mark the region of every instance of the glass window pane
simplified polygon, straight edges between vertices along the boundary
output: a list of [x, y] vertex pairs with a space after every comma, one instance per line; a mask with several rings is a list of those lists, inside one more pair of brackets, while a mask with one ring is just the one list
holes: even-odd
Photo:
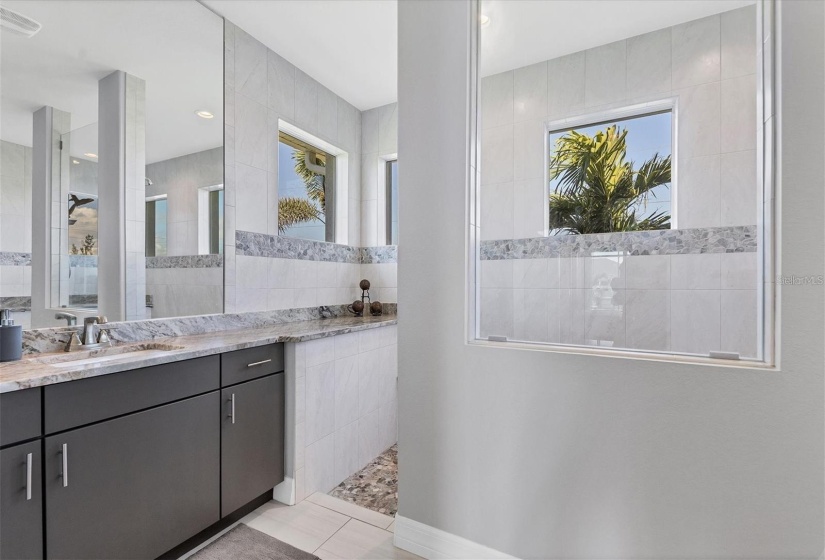
[[331, 240], [331, 223], [327, 201], [331, 198], [331, 188], [334, 183], [332, 175], [334, 171], [334, 157], [320, 150], [281, 133], [278, 150], [278, 194], [279, 200], [278, 215], [280, 235], [320, 241]]
[[[672, 225], [672, 208], [671, 203], [672, 113], [668, 111], [657, 114], [645, 115], [607, 123], [596, 124], [550, 132], [548, 139], [550, 214], [548, 227], [551, 234], [568, 233], [588, 234], [638, 230], [670, 229]], [[604, 149], [607, 155], [603, 158], [583, 159], [584, 154], [591, 155], [596, 149]], [[578, 168], [587, 169], [600, 180], [589, 180], [586, 174], [572, 174]], [[587, 205], [574, 203], [586, 199]]]
[[[721, 30], [720, 45], [734, 45], [741, 57], [731, 61], [726, 71], [738, 77], [740, 88], [723, 93], [724, 105], [736, 108], [738, 122], [719, 121], [718, 82], [689, 73], [706, 69], [707, 54], [678, 43], [687, 37], [670, 29], [613, 37], [608, 45], [588, 32], [586, 20], [554, 21], [582, 39], [573, 50], [551, 32], [537, 42], [534, 34], [504, 36], [494, 21], [543, 21], [556, 16], [550, 2], [506, 3], [481, 1], [481, 13], [488, 9], [494, 23], [480, 27], [478, 184], [476, 188], [477, 245], [475, 334], [476, 338], [662, 353], [763, 360], [771, 326], [764, 321], [772, 298], [760, 254], [768, 254], [769, 231], [763, 232], [765, 178], [758, 171], [772, 155], [760, 153], [762, 128], [757, 123], [761, 84], [757, 11], [754, 5], [696, 14], [697, 20]], [[648, 6], [617, 0], [622, 10], [642, 15]], [[677, 69], [668, 53], [677, 49], [687, 53]], [[740, 30], [720, 25], [726, 17], [744, 22]], [[630, 49], [631, 44], [647, 44], [650, 50]]]
[[390, 245], [398, 245], [398, 162], [395, 160], [387, 163], [388, 171], [388, 191], [390, 204], [389, 205], [389, 217], [388, 222], [389, 226], [388, 237], [388, 241]]

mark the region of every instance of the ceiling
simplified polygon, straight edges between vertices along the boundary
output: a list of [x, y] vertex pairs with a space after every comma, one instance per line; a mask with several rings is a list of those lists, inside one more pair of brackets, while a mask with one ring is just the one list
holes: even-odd
[[[397, 0], [201, 0], [205, 4], [237, 25], [330, 89], [362, 110], [397, 101]], [[491, 23], [482, 30], [481, 75], [488, 75], [534, 63], [751, 4], [753, 0], [553, 0], [482, 0], [482, 12], [491, 17]]]
[[[27, 38], [0, 30], [0, 139], [31, 146], [32, 112], [47, 104], [72, 114], [72, 129], [78, 129], [98, 121], [98, 80], [115, 70], [122, 70], [146, 80], [146, 132], [147, 164], [222, 145], [223, 71], [223, 32], [221, 19], [194, 0], [124, 0], [103, 2], [95, 0], [3, 0], [3, 6], [23, 14], [41, 23], [43, 27], [33, 38]], [[82, 138], [93, 138], [88, 134], [78, 134], [72, 144], [72, 155], [81, 156], [85, 151], [97, 152], [82, 143]], [[195, 116], [195, 110], [209, 110], [216, 117], [208, 121]]]
[[[97, 81], [117, 68], [147, 80], [147, 162], [152, 162], [218, 146], [222, 141], [222, 33], [220, 20], [209, 9], [223, 15], [359, 109], [365, 110], [397, 101], [397, 0], [201, 0], [207, 8], [192, 0], [125, 0], [102, 2], [98, 0], [3, 0], [3, 5], [42, 22], [44, 28], [32, 39], [0, 32], [2, 79], [0, 86], [0, 138], [31, 146], [31, 112], [46, 104], [73, 113], [73, 129], [97, 122]], [[482, 29], [482, 75], [497, 73], [750, 4], [755, 0], [516, 0], [482, 0], [482, 12], [490, 17], [490, 23]], [[208, 122], [195, 116], [194, 110], [209, 109], [217, 117]]]
[[557, 0], [547, 1], [525, 0], [481, 0], [481, 13], [490, 17], [490, 23], [481, 29], [481, 76], [490, 75], [565, 55], [755, 3], [755, 0], [615, 0]]
[[397, 0], [281, 0], [275, 1], [257, 0], [201, 0], [204, 4], [219, 13], [360, 110], [365, 110], [397, 101]]

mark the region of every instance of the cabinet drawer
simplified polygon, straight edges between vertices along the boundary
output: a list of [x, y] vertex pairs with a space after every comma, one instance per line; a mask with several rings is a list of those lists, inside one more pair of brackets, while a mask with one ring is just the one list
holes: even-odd
[[219, 387], [219, 356], [210, 356], [202, 358], [160, 365], [87, 379], [52, 385], [44, 387], [45, 429], [47, 434], [72, 428], [214, 390]]
[[265, 376], [274, 373], [284, 371], [284, 344], [272, 344], [225, 353], [221, 355], [221, 387], [226, 386]]
[[5, 445], [40, 436], [42, 432], [41, 421], [41, 388], [33, 388], [0, 394], [0, 445]]

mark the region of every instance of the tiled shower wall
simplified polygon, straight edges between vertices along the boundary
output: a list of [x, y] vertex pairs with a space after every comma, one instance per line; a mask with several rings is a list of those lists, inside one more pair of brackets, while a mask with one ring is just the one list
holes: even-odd
[[752, 5], [481, 79], [482, 134], [481, 153], [481, 239], [533, 238], [544, 232], [544, 123], [670, 97], [678, 98], [678, 135], [676, 139], [676, 218], [678, 229], [756, 224], [757, 211], [756, 162], [756, 6]]
[[481, 261], [481, 336], [497, 335], [524, 341], [631, 348], [643, 350], [706, 354], [710, 351], [737, 351], [742, 357], [756, 357], [757, 346], [757, 252], [647, 255], [631, 255], [623, 251], [603, 251], [589, 256]]
[[294, 344], [287, 352], [294, 352], [295, 374], [295, 449], [293, 469], [297, 502], [316, 491], [327, 492], [397, 441], [397, 326], [390, 326]]
[[[546, 122], [672, 97], [677, 100], [674, 186], [677, 232], [698, 240], [745, 231], [755, 235], [759, 194], [756, 175], [757, 99], [756, 62], [757, 57], [756, 6], [745, 7], [482, 79], [481, 204], [480, 214], [482, 253], [487, 244], [533, 247], [565, 243], [563, 237], [539, 238], [545, 230], [544, 139]], [[706, 354], [710, 351], [732, 351], [751, 358], [757, 355], [757, 248], [754, 237], [741, 244], [735, 234], [724, 246], [627, 247], [647, 235], [628, 233], [625, 238], [605, 236], [596, 247], [576, 253], [515, 251], [480, 263], [480, 334], [505, 336], [520, 340]]]

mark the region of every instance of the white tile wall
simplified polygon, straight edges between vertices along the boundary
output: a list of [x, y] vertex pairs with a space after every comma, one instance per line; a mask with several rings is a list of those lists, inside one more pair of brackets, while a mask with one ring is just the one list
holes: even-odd
[[[361, 228], [361, 169], [362, 113], [311, 77], [237, 27], [227, 21], [225, 47], [225, 64], [228, 88], [225, 98], [226, 152], [225, 161], [226, 217], [226, 271], [225, 308], [227, 312], [263, 310], [345, 303], [354, 299], [360, 274], [357, 265], [345, 265], [332, 275], [341, 281], [333, 286], [325, 286], [318, 271], [326, 264], [313, 261], [290, 265], [278, 264], [268, 273], [246, 261], [254, 257], [234, 256], [235, 229], [270, 234], [277, 234], [278, 175], [277, 160], [278, 122], [283, 119], [346, 151], [348, 156], [347, 244], [360, 246]], [[397, 116], [394, 110], [382, 112], [384, 129], [383, 144], [394, 148]], [[378, 131], [371, 146], [378, 153]], [[378, 125], [378, 111], [371, 123]]]
[[[544, 172], [544, 122], [675, 96], [678, 101], [677, 173], [675, 188], [677, 213], [675, 222], [680, 229], [729, 225], [753, 225], [757, 220], [755, 204], [757, 199], [755, 149], [756, 103], [756, 11], [753, 5], [609, 44], [481, 79], [481, 236], [482, 240], [539, 235], [545, 229]], [[534, 189], [524, 190], [517, 181], [532, 178], [541, 180]], [[546, 110], [537, 108], [546, 102]]]
[[[0, 251], [31, 253], [32, 247], [32, 203], [31, 180], [32, 148], [4, 141], [0, 141]], [[0, 266], [0, 297], [13, 296], [31, 296], [31, 266]], [[16, 319], [18, 324], [23, 324], [23, 314], [18, 313]]]
[[757, 253], [752, 253], [629, 256], [618, 255], [577, 258], [529, 259], [482, 261], [480, 269], [481, 301], [480, 331], [482, 337], [497, 335], [523, 341], [625, 347], [634, 349], [706, 354], [717, 350], [737, 352], [744, 357], [755, 358], [757, 349]]
[[294, 451], [287, 456], [294, 457], [294, 463], [286, 469], [294, 474], [296, 501], [316, 491], [327, 492], [396, 442], [397, 438], [397, 330], [394, 325], [374, 329], [289, 345], [287, 349], [287, 380], [295, 379], [294, 388], [295, 410], [292, 424], [294, 428]]
[[362, 148], [361, 171], [361, 202], [360, 209], [361, 215], [360, 242], [361, 246], [379, 246], [387, 244], [386, 233], [386, 162], [397, 158], [397, 110], [397, 102], [363, 112], [360, 140]]
[[[153, 308], [149, 309], [152, 318], [174, 317], [207, 314], [221, 313], [223, 309], [222, 293], [223, 289], [223, 268], [186, 269], [146, 268], [147, 295], [153, 295]], [[94, 291], [86, 293], [97, 293]]]
[[[679, 229], [756, 224], [759, 194], [756, 179], [756, 8], [749, 6], [548, 61], [482, 78], [482, 99], [480, 234], [482, 240], [542, 236], [546, 223], [544, 183], [544, 122], [662, 98], [678, 98], [676, 160], [676, 225]], [[711, 350], [733, 351], [752, 358], [757, 351], [756, 253], [655, 256], [604, 255], [595, 257], [481, 262], [480, 335], [502, 335], [523, 340], [627, 347], [639, 349], [707, 354]], [[544, 113], [536, 108], [546, 102]]]

